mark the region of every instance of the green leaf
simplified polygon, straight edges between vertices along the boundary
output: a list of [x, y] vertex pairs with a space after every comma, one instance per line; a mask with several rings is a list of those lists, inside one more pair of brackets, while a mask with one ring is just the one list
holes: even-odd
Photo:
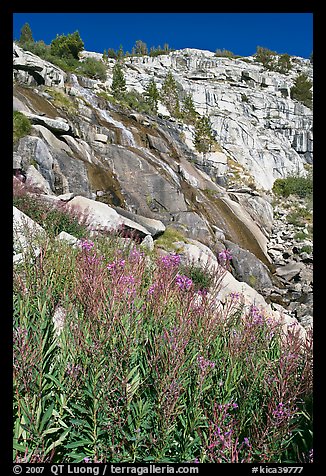
[[18, 451], [21, 452], [25, 453], [26, 449], [26, 446], [20, 444], [14, 441], [13, 444], [13, 448]]
[[50, 428], [46, 430], [42, 433], [42, 436], [49, 434], [51, 434], [56, 432], [60, 430], [61, 428], [62, 427], [57, 427], [55, 428]]
[[89, 414], [89, 410], [84, 407], [83, 407], [80, 405], [75, 403], [71, 403], [71, 406], [75, 409], [79, 411], [81, 413], [87, 414], [87, 415]]
[[66, 449], [76, 448], [82, 446], [88, 445], [92, 445], [93, 443], [93, 441], [89, 439], [84, 439], [76, 442], [70, 443], [66, 445], [65, 446]]
[[44, 457], [45, 456], [54, 448], [60, 445], [64, 440], [68, 434], [71, 428], [69, 427], [68, 429], [64, 430], [64, 431], [60, 437], [59, 439], [54, 442], [48, 447], [44, 453]]
[[53, 402], [43, 416], [39, 429], [40, 433], [41, 433], [44, 427], [49, 421], [51, 418], [53, 412], [54, 406], [55, 405]]
[[60, 390], [64, 391], [64, 387], [63, 384], [60, 383], [57, 378], [52, 375], [47, 373], [47, 374], [44, 375], [44, 378], [50, 380], [55, 383]]

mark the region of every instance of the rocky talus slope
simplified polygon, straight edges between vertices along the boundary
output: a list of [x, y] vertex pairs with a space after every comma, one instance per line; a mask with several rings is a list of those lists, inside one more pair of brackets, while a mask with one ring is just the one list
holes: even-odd
[[[106, 100], [101, 93], [110, 91], [114, 59], [108, 63], [107, 82], [102, 82], [66, 73], [14, 44], [13, 56], [14, 86], [13, 108], [28, 117], [32, 124], [31, 132], [14, 144], [14, 173], [23, 173], [27, 183], [38, 187], [46, 201], [60, 201], [92, 209], [94, 222], [101, 229], [123, 224], [136, 231], [141, 240], [150, 238], [155, 241], [167, 228], [177, 230], [185, 237], [180, 252], [201, 262], [205, 257], [214, 260], [225, 247], [231, 250], [233, 276], [229, 278], [229, 290], [240, 289], [276, 313], [290, 319], [296, 318], [306, 327], [312, 326], [312, 239], [308, 231], [300, 242], [296, 237], [303, 228], [288, 223], [283, 205], [279, 203], [276, 208], [271, 188], [275, 179], [285, 177], [292, 173], [305, 174], [305, 166], [312, 163], [312, 111], [291, 98], [289, 92], [296, 74], [303, 71], [312, 76], [308, 60], [296, 59], [296, 70], [287, 75], [266, 71], [252, 60], [217, 58], [210, 52], [188, 49], [157, 57], [130, 58], [125, 60], [124, 71], [128, 88], [142, 92], [152, 77], [160, 87], [168, 71], [172, 71], [181, 88], [180, 94], [192, 93], [197, 111], [210, 116], [220, 149], [203, 157], [193, 148], [194, 128], [171, 118], [161, 103], [158, 116], [151, 116], [124, 109]], [[98, 54], [84, 52], [84, 57]]]

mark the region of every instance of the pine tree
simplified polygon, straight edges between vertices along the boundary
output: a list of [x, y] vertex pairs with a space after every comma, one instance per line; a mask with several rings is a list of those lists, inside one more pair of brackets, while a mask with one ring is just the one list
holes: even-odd
[[144, 94], [146, 103], [149, 104], [150, 107], [153, 112], [153, 113], [157, 114], [158, 104], [158, 102], [160, 95], [155, 82], [153, 78], [152, 78], [148, 84], [145, 90]]
[[117, 61], [114, 66], [113, 69], [112, 85], [111, 86], [112, 93], [115, 98], [119, 99], [122, 97], [126, 90], [126, 83], [124, 75], [121, 64]]
[[286, 53], [279, 56], [277, 64], [276, 71], [277, 71], [284, 74], [288, 72], [292, 67], [291, 59], [290, 55]]
[[19, 40], [19, 44], [23, 46], [29, 43], [34, 43], [33, 34], [32, 36], [32, 31], [29, 24], [27, 23], [25, 23], [22, 28], [21, 31], [20, 39]]
[[270, 70], [274, 70], [275, 68], [275, 62], [276, 52], [272, 51], [267, 48], [257, 46], [255, 57], [255, 60], [262, 63], [265, 68]]
[[198, 114], [195, 108], [193, 100], [191, 93], [188, 93], [185, 97], [183, 101], [182, 108], [182, 117], [184, 121], [185, 122], [189, 124], [195, 124]]
[[301, 102], [306, 106], [310, 108], [312, 107], [312, 93], [311, 89], [312, 87], [312, 83], [308, 77], [305, 73], [301, 73], [296, 79], [294, 84], [291, 89], [291, 98], [297, 100]]
[[148, 55], [148, 49], [146, 43], [145, 43], [141, 40], [137, 40], [134, 47], [132, 49], [132, 54], [135, 55], [141, 56], [146, 55]]
[[197, 151], [203, 153], [204, 155], [211, 150], [212, 146], [215, 141], [212, 126], [210, 120], [208, 116], [205, 115], [200, 117], [197, 121], [195, 126], [195, 130], [194, 145]]
[[107, 62], [108, 59], [108, 55], [106, 49], [104, 49], [103, 53], [102, 58], [104, 62]]
[[51, 54], [63, 58], [72, 58], [79, 59], [79, 54], [84, 48], [84, 43], [80, 36], [79, 32], [75, 31], [74, 33], [66, 35], [57, 35], [55, 39], [51, 43]]
[[116, 59], [118, 55], [116, 51], [112, 48], [108, 48], [107, 53], [108, 58], [111, 58]]
[[173, 76], [171, 71], [169, 71], [166, 76], [162, 86], [160, 97], [162, 102], [166, 107], [172, 116], [178, 117], [180, 114], [180, 106], [178, 97], [178, 93], [177, 84]]
[[124, 54], [123, 46], [120, 44], [119, 50], [117, 52], [117, 59], [120, 61], [122, 61], [125, 55]]

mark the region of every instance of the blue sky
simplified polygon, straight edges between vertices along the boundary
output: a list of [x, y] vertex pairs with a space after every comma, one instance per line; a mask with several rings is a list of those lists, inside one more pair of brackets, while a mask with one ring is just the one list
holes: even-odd
[[104, 49], [112, 48], [117, 50], [122, 44], [124, 51], [130, 51], [138, 39], [144, 41], [148, 47], [168, 44], [171, 48], [178, 49], [189, 47], [209, 50], [214, 52], [218, 49], [227, 49], [238, 55], [245, 56], [255, 54], [257, 46], [265, 47], [277, 52], [309, 58], [313, 50], [313, 13], [308, 13], [13, 13], [13, 27], [14, 39], [19, 39], [21, 29], [24, 23], [29, 23], [35, 41], [44, 40], [48, 45], [57, 34], [67, 34], [78, 30], [87, 50], [102, 53]]

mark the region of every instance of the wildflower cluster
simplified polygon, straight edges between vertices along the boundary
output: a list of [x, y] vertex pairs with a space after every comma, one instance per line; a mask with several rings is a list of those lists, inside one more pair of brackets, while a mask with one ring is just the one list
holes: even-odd
[[197, 357], [197, 361], [200, 369], [202, 373], [205, 373], [208, 367], [209, 368], [215, 368], [215, 363], [209, 360], [207, 360], [202, 356], [201, 355]]
[[211, 462], [227, 462], [240, 463], [249, 462], [251, 459], [251, 450], [252, 448], [248, 437], [244, 437], [243, 441], [240, 444], [238, 434], [238, 425], [232, 410], [238, 409], [238, 404], [233, 402], [225, 404], [214, 404], [214, 421], [210, 421], [209, 434], [207, 449], [209, 456]]
[[295, 413], [298, 409], [297, 407], [293, 408], [294, 407], [291, 408], [288, 404], [287, 406], [281, 402], [279, 402], [277, 406], [272, 412], [272, 414], [275, 420], [275, 424], [278, 425], [283, 424], [284, 420], [288, 420], [292, 418]]
[[80, 240], [80, 245], [82, 249], [83, 250], [87, 251], [87, 252], [91, 250], [94, 246], [94, 242], [90, 240], [85, 239], [81, 239], [83, 240]]
[[182, 290], [187, 291], [189, 291], [193, 285], [193, 283], [191, 279], [184, 275], [179, 275], [179, 273], [176, 277], [176, 283], [178, 287]]
[[218, 256], [220, 263], [224, 264], [224, 265], [232, 260], [232, 256], [230, 251], [228, 249], [224, 249], [223, 251], [218, 254]]
[[114, 261], [113, 262], [108, 264], [107, 267], [108, 270], [120, 270], [124, 268], [125, 266], [126, 261], [123, 259], [119, 259]]
[[253, 324], [256, 325], [262, 325], [264, 322], [264, 317], [263, 313], [259, 308], [254, 305], [251, 305], [250, 308], [249, 313], [252, 319]]
[[[281, 462], [313, 459], [309, 455], [312, 445], [308, 403], [312, 393], [311, 365], [312, 345], [303, 345], [293, 328], [285, 340], [281, 327], [267, 320], [257, 306], [245, 307], [240, 294], [234, 293], [222, 304], [218, 301], [219, 279], [210, 280], [208, 293], [202, 277], [182, 265], [178, 254], [152, 257], [144, 253], [128, 239], [121, 247], [121, 240], [106, 236], [95, 240], [83, 239], [79, 248], [55, 242], [43, 246], [42, 259], [24, 270], [24, 281], [18, 271], [14, 276], [14, 461], [19, 462], [89, 462], [136, 463], [144, 461], [167, 462]], [[55, 333], [53, 317], [59, 302], [65, 311], [65, 324], [59, 335]], [[229, 262], [230, 256], [227, 252], [223, 258]], [[220, 266], [216, 273], [226, 271]]]
[[179, 266], [180, 262], [180, 255], [176, 254], [169, 254], [162, 256], [160, 259], [162, 265], [167, 268], [174, 268]]

